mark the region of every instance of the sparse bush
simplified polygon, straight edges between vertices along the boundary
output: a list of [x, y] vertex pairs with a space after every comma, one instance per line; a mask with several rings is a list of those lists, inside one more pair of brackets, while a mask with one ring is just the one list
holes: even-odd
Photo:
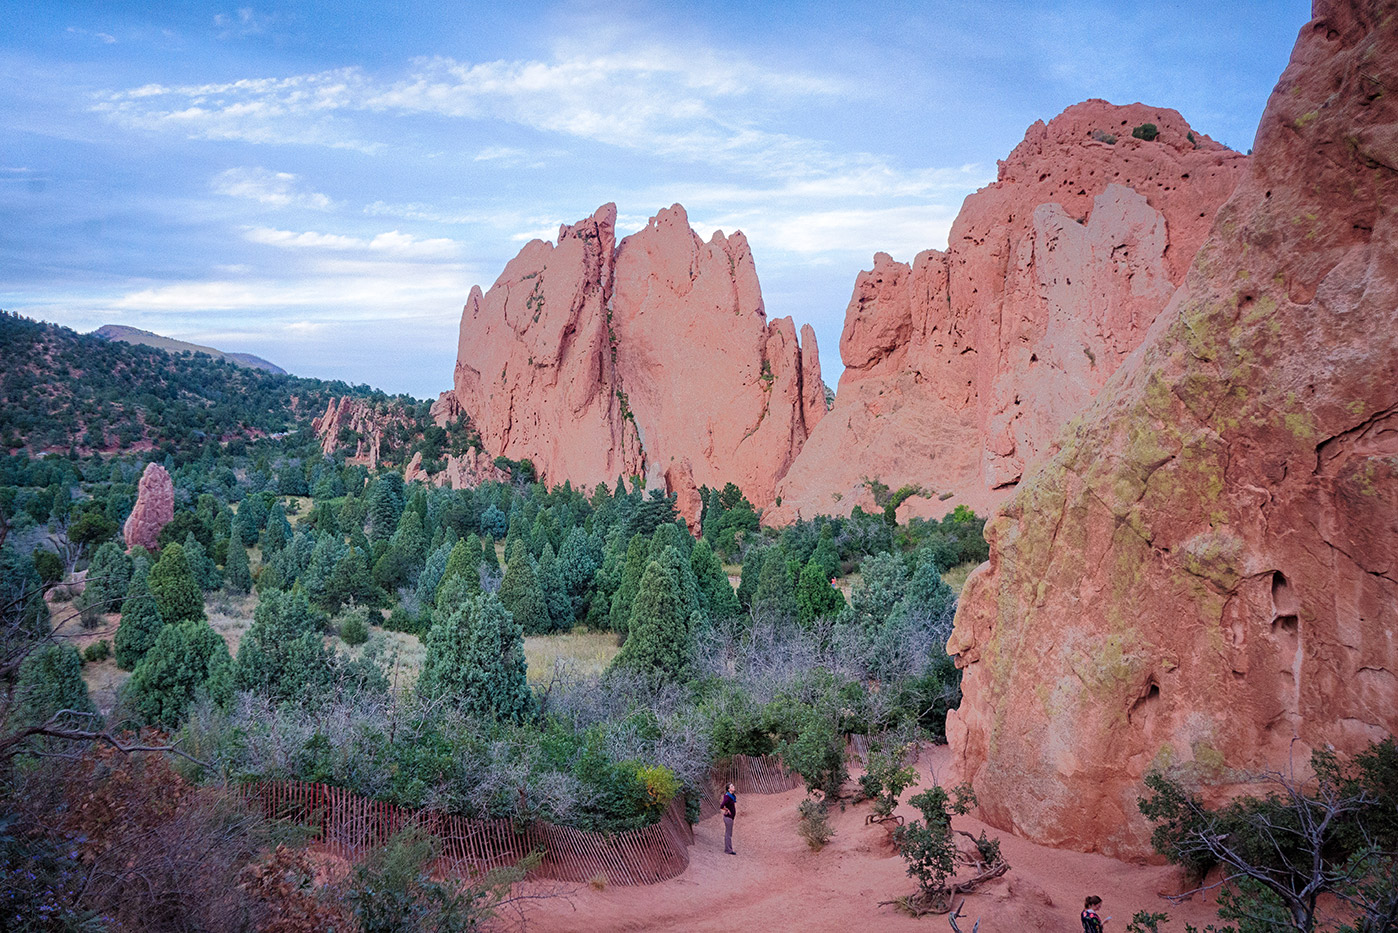
[[824, 802], [808, 797], [801, 802], [798, 809], [800, 816], [798, 831], [812, 851], [820, 851], [834, 835], [834, 831], [829, 825], [827, 808]]
[[369, 632], [367, 619], [368, 611], [364, 609], [357, 609], [346, 614], [339, 627], [339, 635], [343, 642], [351, 647], [363, 644], [368, 640]]
[[1158, 127], [1152, 123], [1145, 123], [1135, 127], [1132, 132], [1132, 137], [1147, 141], [1153, 141], [1158, 137], [1159, 133]]
[[83, 653], [83, 660], [86, 662], [101, 662], [106, 660], [111, 654], [111, 645], [108, 640], [102, 639], [87, 646]]

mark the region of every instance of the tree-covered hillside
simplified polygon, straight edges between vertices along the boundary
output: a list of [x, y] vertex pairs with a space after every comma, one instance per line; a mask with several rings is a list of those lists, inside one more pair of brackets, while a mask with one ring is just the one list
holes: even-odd
[[0, 310], [0, 442], [9, 450], [23, 449], [33, 455], [48, 451], [85, 453], [158, 449], [175, 457], [196, 455], [209, 439], [228, 442], [289, 431], [308, 424], [337, 395], [388, 398], [363, 386], [276, 374], [234, 365], [202, 354], [171, 353], [155, 348], [105, 340]]

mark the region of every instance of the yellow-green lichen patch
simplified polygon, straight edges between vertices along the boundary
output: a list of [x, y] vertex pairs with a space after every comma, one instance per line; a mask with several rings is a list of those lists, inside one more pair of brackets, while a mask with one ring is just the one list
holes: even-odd
[[1212, 583], [1221, 590], [1228, 591], [1234, 587], [1241, 575], [1237, 565], [1244, 549], [1243, 542], [1226, 529], [1212, 529], [1194, 536], [1184, 543], [1179, 553], [1180, 565], [1190, 574]]

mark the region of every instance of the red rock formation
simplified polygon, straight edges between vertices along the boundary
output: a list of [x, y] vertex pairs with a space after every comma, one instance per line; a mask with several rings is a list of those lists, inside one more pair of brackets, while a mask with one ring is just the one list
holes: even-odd
[[160, 531], [173, 519], [173, 483], [171, 477], [162, 465], [152, 462], [147, 465], [139, 481], [137, 499], [134, 506], [123, 527], [123, 537], [128, 548], [140, 546], [152, 551], [157, 547]]
[[496, 466], [492, 458], [484, 451], [474, 448], [462, 456], [448, 455], [445, 459], [445, 468], [434, 474], [429, 474], [422, 467], [422, 456], [420, 451], [415, 453], [405, 469], [404, 482], [418, 481], [456, 489], [473, 488], [487, 482], [509, 482], [510, 474]]
[[992, 559], [968, 580], [949, 647], [964, 671], [964, 700], [947, 729], [989, 821], [1040, 842], [1134, 856], [1148, 852], [1148, 828], [1135, 808], [1144, 773], [1162, 767], [1226, 796], [1250, 770], [1303, 768], [1311, 749], [1333, 747], [1344, 755], [1398, 730], [1398, 345], [1398, 101], [1398, 35], [1394, 0], [1318, 3], [1265, 110], [1248, 173], [1217, 217], [1180, 290], [1089, 409], [1058, 437], [1061, 450], [1033, 473], [988, 528]]
[[341, 432], [347, 430], [355, 433], [355, 451], [347, 460], [366, 464], [370, 470], [376, 469], [379, 463], [384, 435], [395, 424], [414, 430], [416, 426], [413, 415], [401, 405], [394, 403], [377, 403], [363, 399], [346, 396], [336, 399], [331, 399], [323, 415], [312, 420], [312, 427], [320, 439], [323, 451], [327, 456], [346, 444], [341, 439]]
[[[909, 499], [909, 507], [930, 515], [963, 503], [985, 512], [1009, 496], [1027, 464], [1051, 454], [1055, 431], [1088, 402], [1141, 339], [1176, 287], [1215, 214], [1243, 171], [1247, 159], [1196, 132], [1173, 110], [1092, 100], [1069, 108], [1047, 124], [1036, 122], [1001, 167], [996, 182], [968, 197], [952, 228], [947, 252], [923, 251], [910, 266], [879, 253], [872, 270], [858, 276], [839, 347], [845, 364], [835, 405], [777, 489], [784, 503], [767, 516], [776, 523], [814, 514], [847, 512], [856, 503], [873, 506], [863, 479], [879, 479], [893, 487], [911, 483], [955, 498]], [[1153, 142], [1131, 137], [1133, 127], [1154, 122], [1160, 134]]]
[[474, 288], [463, 312], [454, 393], [455, 405], [471, 414], [488, 451], [514, 459], [530, 459], [544, 480], [589, 485], [627, 475], [646, 475], [648, 487], [678, 492], [681, 512], [693, 520], [699, 512], [697, 486], [737, 482], [755, 500], [767, 500], [824, 409], [814, 335], [806, 328], [804, 349], [789, 318], [768, 323], [750, 250], [742, 233], [716, 234], [707, 244], [694, 234], [680, 205], [660, 212], [643, 230], [615, 245], [615, 206], [606, 205], [585, 221], [561, 228], [557, 245], [535, 240], [524, 248], [485, 295]]

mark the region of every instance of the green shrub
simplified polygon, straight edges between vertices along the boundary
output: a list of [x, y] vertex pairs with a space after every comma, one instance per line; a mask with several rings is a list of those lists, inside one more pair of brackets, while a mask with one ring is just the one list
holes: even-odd
[[1134, 128], [1132, 132], [1133, 137], [1146, 141], [1153, 141], [1158, 137], [1159, 131], [1156, 125], [1152, 123], [1144, 123]]
[[111, 654], [111, 644], [108, 640], [102, 639], [87, 646], [83, 653], [83, 660], [86, 662], [101, 662], [106, 660]]
[[363, 644], [368, 640], [369, 632], [367, 618], [367, 610], [358, 609], [346, 614], [339, 628], [339, 636], [344, 643], [352, 647]]
[[62, 559], [53, 552], [41, 549], [35, 549], [33, 556], [33, 561], [42, 582], [46, 586], [56, 583], [61, 580], [64, 574], [64, 567]]

